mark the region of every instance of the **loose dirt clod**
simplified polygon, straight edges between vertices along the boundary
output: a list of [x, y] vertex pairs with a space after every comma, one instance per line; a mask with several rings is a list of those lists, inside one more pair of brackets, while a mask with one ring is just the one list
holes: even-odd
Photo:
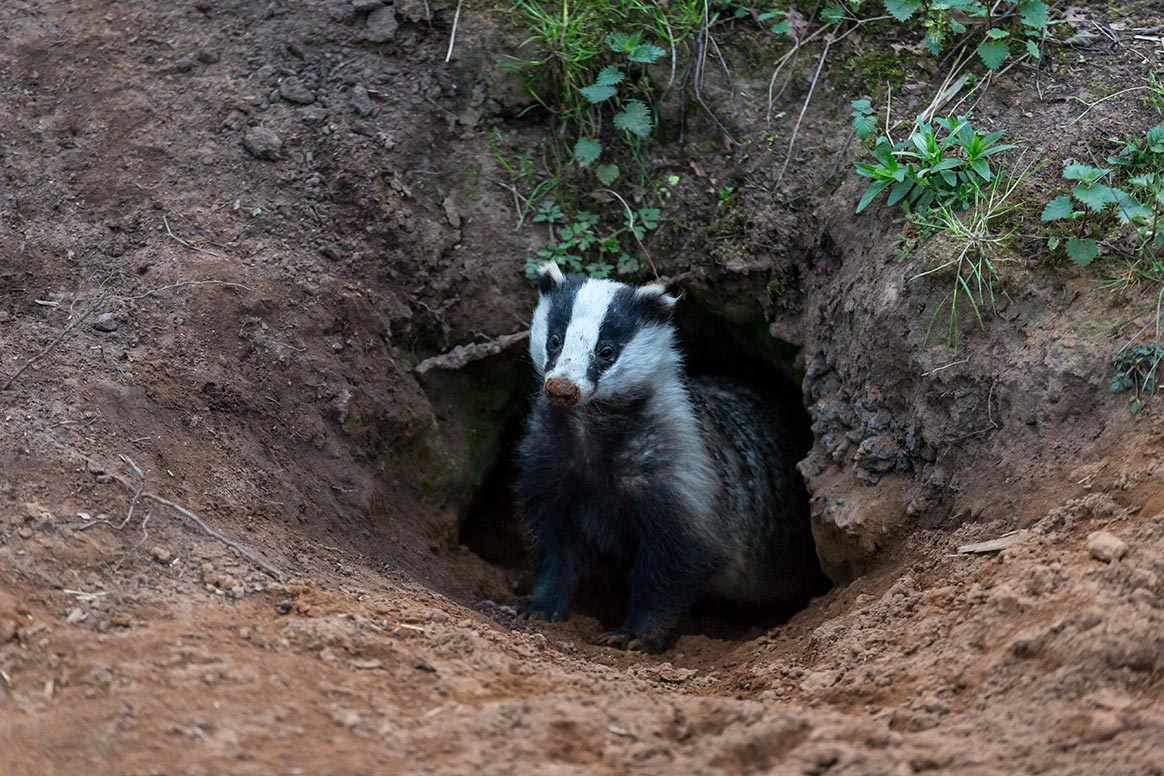
[[1108, 531], [1097, 531], [1089, 534], [1087, 538], [1087, 547], [1091, 557], [1106, 563], [1111, 563], [1127, 555], [1128, 547], [1126, 543]]
[[274, 131], [264, 127], [256, 126], [247, 130], [242, 141], [245, 149], [253, 156], [258, 159], [271, 161], [277, 159], [282, 146], [282, 140]]

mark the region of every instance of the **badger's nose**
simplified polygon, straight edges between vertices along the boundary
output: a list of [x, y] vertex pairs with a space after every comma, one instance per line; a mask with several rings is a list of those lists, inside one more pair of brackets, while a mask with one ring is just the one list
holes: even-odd
[[581, 393], [579, 387], [568, 380], [561, 378], [553, 378], [546, 380], [544, 386], [544, 393], [547, 399], [552, 405], [560, 407], [571, 407], [578, 404]]

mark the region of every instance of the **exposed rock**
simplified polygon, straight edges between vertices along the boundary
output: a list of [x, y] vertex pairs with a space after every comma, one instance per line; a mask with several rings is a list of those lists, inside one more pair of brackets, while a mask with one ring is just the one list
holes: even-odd
[[365, 34], [366, 39], [375, 43], [387, 42], [393, 39], [397, 30], [398, 26], [394, 10], [391, 6], [383, 6], [372, 11], [367, 18], [367, 26]]
[[1125, 556], [1128, 550], [1127, 544], [1116, 536], [1106, 531], [1096, 531], [1087, 536], [1087, 548], [1092, 558], [1107, 563], [1111, 563]]
[[248, 129], [242, 141], [245, 149], [255, 158], [263, 160], [273, 160], [277, 159], [282, 146], [282, 140], [274, 131], [265, 127], [257, 126]]

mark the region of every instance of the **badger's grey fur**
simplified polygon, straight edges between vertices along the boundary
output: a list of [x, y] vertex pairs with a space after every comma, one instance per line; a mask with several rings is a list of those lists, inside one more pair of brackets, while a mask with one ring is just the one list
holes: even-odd
[[799, 604], [819, 590], [823, 579], [810, 535], [806, 492], [794, 468], [797, 456], [792, 434], [775, 407], [750, 388], [721, 379], [686, 377], [671, 315], [677, 300], [656, 284], [636, 288], [612, 281], [566, 276], [551, 261], [540, 269], [540, 296], [531, 327], [530, 352], [542, 383], [519, 450], [519, 493], [537, 541], [536, 578], [532, 593], [520, 610], [527, 616], [552, 620], [566, 618], [581, 576], [595, 556], [610, 555], [628, 567], [631, 598], [625, 625], [598, 637], [597, 643], [648, 651], [663, 650], [670, 632], [700, 594], [712, 594], [734, 602]]

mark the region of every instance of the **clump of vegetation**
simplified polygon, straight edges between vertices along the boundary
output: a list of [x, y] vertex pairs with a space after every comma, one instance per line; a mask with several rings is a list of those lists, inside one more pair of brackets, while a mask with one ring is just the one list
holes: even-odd
[[1164, 347], [1156, 342], [1136, 346], [1117, 353], [1112, 360], [1116, 373], [1111, 382], [1111, 390], [1117, 392], [1132, 390], [1134, 394], [1130, 400], [1132, 412], [1137, 414], [1142, 407], [1145, 398], [1150, 400], [1156, 393], [1159, 383], [1159, 367], [1164, 358]]
[[976, 0], [883, 0], [889, 14], [899, 21], [919, 20], [925, 30], [924, 41], [926, 49], [934, 55], [940, 54], [946, 47], [950, 37], [967, 35], [969, 28], [979, 27], [979, 35], [967, 36], [967, 40], [977, 39], [976, 54], [990, 70], [997, 70], [1013, 58], [1017, 50], [1020, 56], [1028, 55], [1038, 60], [1040, 54], [1039, 42], [1046, 32], [1050, 10], [1049, 6], [1041, 0], [1020, 0], [1016, 2], [983, 3]]
[[[1100, 168], [1073, 162], [1064, 166], [1063, 179], [1073, 183], [1070, 193], [1058, 196], [1047, 203], [1041, 216], [1044, 222], [1068, 221], [1074, 225], [1074, 234], [1065, 239], [1065, 249], [1068, 257], [1077, 264], [1088, 265], [1098, 256], [1099, 239], [1091, 235], [1108, 233], [1112, 228], [1127, 227], [1134, 236], [1136, 260], [1150, 264], [1164, 257], [1164, 235], [1159, 226], [1164, 209], [1164, 123], [1160, 123], [1143, 135], [1126, 137], [1122, 149], [1107, 160], [1110, 167]], [[1056, 235], [1049, 240], [1049, 247], [1054, 251], [1062, 240]]]
[[[984, 135], [972, 127], [967, 116], [937, 118], [933, 124], [918, 119], [910, 136], [895, 145], [886, 137], [879, 137], [872, 151], [875, 163], [857, 163], [857, 173], [873, 180], [858, 203], [857, 212], [863, 211], [882, 191], [889, 189], [887, 205], [901, 204], [906, 213], [924, 213], [932, 208], [969, 208], [980, 200], [983, 187], [996, 178], [989, 157], [1015, 146], [997, 143], [1003, 134], [1001, 130]], [[854, 131], [867, 136], [873, 132], [866, 106], [854, 103]]]
[[657, 208], [626, 209], [623, 224], [616, 229], [603, 231], [601, 218], [593, 212], [579, 211], [570, 220], [553, 200], [542, 203], [533, 221], [547, 224], [553, 235], [549, 244], [526, 262], [526, 275], [536, 276], [538, 267], [547, 260], [552, 260], [571, 271], [599, 278], [608, 277], [612, 272], [629, 273], [639, 271], [639, 261], [625, 246], [624, 238], [630, 237], [640, 246], [648, 231], [658, 228], [660, 212]]

